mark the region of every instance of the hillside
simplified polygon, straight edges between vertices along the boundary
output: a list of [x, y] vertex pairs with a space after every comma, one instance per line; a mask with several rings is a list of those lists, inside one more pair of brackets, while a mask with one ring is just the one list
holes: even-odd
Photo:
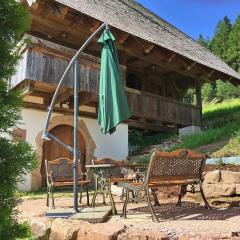
[[130, 155], [149, 153], [152, 148], [160, 148], [168, 151], [181, 148], [186, 148], [207, 153], [211, 156], [215, 157], [234, 156], [240, 156], [240, 99], [235, 99], [233, 100], [229, 100], [219, 103], [212, 103], [204, 104], [203, 109], [203, 131], [200, 133], [187, 136], [181, 139], [179, 139], [177, 132], [174, 132], [166, 134], [157, 134], [150, 136], [144, 136], [138, 132], [131, 133], [129, 137], [130, 151]]

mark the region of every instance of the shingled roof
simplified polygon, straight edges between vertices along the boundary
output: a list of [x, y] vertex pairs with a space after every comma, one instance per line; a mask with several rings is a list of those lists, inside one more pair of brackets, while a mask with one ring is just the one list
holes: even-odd
[[54, 0], [79, 11], [103, 22], [109, 23], [109, 25], [158, 45], [201, 64], [226, 74], [235, 79], [240, 80], [240, 75], [236, 72], [223, 61], [207, 49], [200, 45], [194, 40], [161, 18], [145, 8], [141, 5], [132, 0]]

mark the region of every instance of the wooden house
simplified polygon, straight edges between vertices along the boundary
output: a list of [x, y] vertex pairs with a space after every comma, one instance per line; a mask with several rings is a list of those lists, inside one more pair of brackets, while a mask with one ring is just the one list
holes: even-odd
[[[26, 45], [22, 52], [22, 57], [16, 73], [11, 80], [12, 87], [21, 89], [24, 97], [23, 122], [16, 131], [20, 132], [26, 139], [36, 147], [38, 153], [40, 165], [39, 169], [26, 176], [26, 181], [22, 187], [26, 190], [39, 188], [45, 175], [43, 162], [44, 158], [50, 161], [60, 157], [73, 157], [55, 142], [43, 142], [41, 137], [47, 110], [57, 84], [61, 77], [69, 61], [75, 52], [94, 31], [104, 22], [108, 23], [117, 40], [117, 46], [127, 98], [133, 116], [124, 124], [119, 125], [115, 134], [108, 136], [103, 136], [97, 123], [98, 91], [101, 47], [95, 38], [79, 59], [79, 135], [82, 158], [86, 163], [90, 163], [93, 157], [111, 157], [117, 159], [125, 159], [128, 154], [128, 129], [133, 128], [158, 132], [188, 126], [201, 126], [202, 103], [201, 98], [201, 85], [205, 82], [213, 82], [220, 79], [236, 84], [240, 84], [240, 76], [220, 59], [178, 29], [132, 0], [20, 0], [22, 4], [31, 11], [32, 23], [27, 35], [31, 40], [31, 44]], [[70, 71], [58, 98], [50, 124], [50, 131], [68, 144], [72, 145], [73, 125], [73, 83], [72, 72]], [[196, 95], [196, 105], [187, 104], [183, 102], [184, 96], [189, 88], [195, 89]]]

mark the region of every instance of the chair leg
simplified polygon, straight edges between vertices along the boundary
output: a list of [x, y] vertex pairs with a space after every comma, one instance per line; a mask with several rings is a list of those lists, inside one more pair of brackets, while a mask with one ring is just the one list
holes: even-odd
[[103, 204], [106, 205], [105, 197], [105, 193], [103, 191], [102, 196], [103, 200]]
[[85, 188], [86, 188], [87, 204], [88, 207], [90, 205], [89, 200], [89, 196], [88, 185], [87, 183]]
[[97, 194], [97, 190], [95, 190], [93, 195], [92, 202], [92, 207], [95, 207], [95, 203]]
[[124, 186], [122, 189], [121, 197], [120, 195], [120, 200], [123, 201], [125, 190]]
[[147, 200], [148, 204], [152, 217], [153, 222], [159, 222], [159, 221], [156, 216], [153, 209], [150, 198], [149, 189], [147, 186], [146, 190]]
[[178, 201], [176, 205], [176, 206], [181, 207], [182, 205], [182, 197], [185, 195], [186, 189], [187, 186], [183, 185], [181, 185], [180, 193], [179, 194]]
[[81, 205], [82, 201], [82, 196], [83, 186], [81, 184], [79, 187], [80, 196], [79, 198], [79, 202]]
[[211, 209], [211, 208], [205, 196], [202, 185], [202, 180], [200, 180], [200, 189], [201, 195], [203, 199], [206, 209]]
[[53, 187], [51, 187], [51, 192], [52, 204], [52, 208], [55, 209], [55, 201], [53, 191]]
[[153, 197], [154, 197], [154, 206], [160, 206], [160, 205], [157, 194], [156, 195], [156, 190], [155, 189], [151, 189]]
[[48, 186], [47, 188], [47, 195], [46, 202], [46, 206], [49, 207], [49, 196], [50, 192], [49, 194], [50, 191]]
[[122, 217], [126, 218], [127, 206], [129, 199], [129, 190], [127, 189], [125, 189], [126, 195], [125, 201], [123, 207], [123, 209], [121, 217]]

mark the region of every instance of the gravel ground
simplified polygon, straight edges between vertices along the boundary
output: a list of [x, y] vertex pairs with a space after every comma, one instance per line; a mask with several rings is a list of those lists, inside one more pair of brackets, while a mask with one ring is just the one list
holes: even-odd
[[[226, 236], [230, 236], [237, 233], [240, 237], [240, 208], [226, 209], [228, 208], [215, 208], [211, 210], [207, 210], [202, 206], [195, 202], [192, 198], [184, 199], [183, 207], [179, 208], [175, 206], [176, 199], [169, 200], [161, 203], [161, 206], [156, 210], [160, 221], [159, 223], [153, 223], [145, 202], [141, 202], [137, 204], [129, 203], [127, 219], [124, 219], [120, 217], [123, 204], [117, 196], [114, 197], [119, 214], [108, 219], [109, 223], [120, 223], [137, 228], [153, 230], [158, 230], [166, 232], [174, 238], [175, 235], [188, 234], [217, 234]], [[20, 221], [25, 221], [31, 218], [44, 216], [46, 211], [50, 209], [46, 207], [45, 199], [31, 199], [23, 198], [23, 203], [18, 207], [21, 212], [20, 217]], [[56, 199], [56, 206], [58, 207], [65, 208], [72, 207], [73, 201], [71, 197], [61, 197]], [[98, 197], [97, 202], [100, 204], [102, 198]], [[86, 202], [84, 198], [82, 202]], [[84, 205], [79, 206], [84, 208]]]

